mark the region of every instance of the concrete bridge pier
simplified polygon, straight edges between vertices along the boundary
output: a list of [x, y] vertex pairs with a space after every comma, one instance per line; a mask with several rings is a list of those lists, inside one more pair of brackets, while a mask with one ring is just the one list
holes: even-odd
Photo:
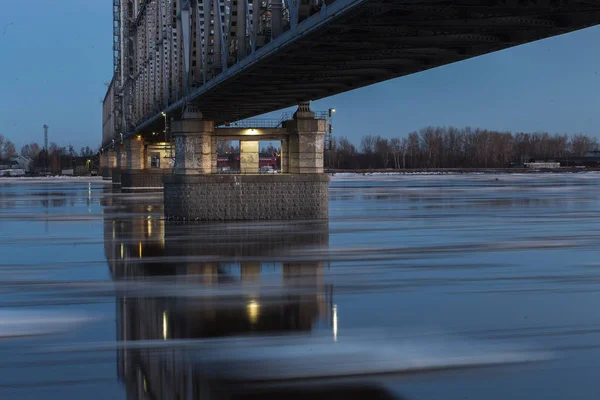
[[112, 182], [113, 186], [117, 187], [121, 187], [121, 170], [126, 169], [126, 154], [124, 144], [121, 143], [115, 147], [116, 157], [115, 167], [112, 170]]
[[163, 189], [162, 179], [165, 174], [171, 173], [172, 167], [172, 163], [169, 154], [171, 153], [169, 143], [153, 140], [154, 134], [147, 137], [140, 135], [125, 139], [120, 151], [123, 151], [116, 161], [121, 163], [120, 167], [113, 170], [113, 183], [116, 187], [120, 184], [122, 192], [147, 191], [159, 191]]
[[[309, 103], [301, 103], [292, 120], [284, 122], [284, 129], [269, 130], [265, 129], [240, 130], [216, 134], [213, 122], [202, 120], [202, 114], [194, 107], [188, 106], [181, 119], [172, 124], [175, 141], [175, 167], [173, 175], [164, 175], [164, 195], [165, 215], [168, 219], [205, 221], [216, 220], [259, 220], [328, 219], [328, 176], [323, 173], [323, 143], [328, 121], [315, 119], [315, 115], [310, 109]], [[241, 174], [231, 175], [216, 175], [216, 141], [217, 137], [240, 140], [240, 154]], [[276, 136], [282, 143], [282, 174], [259, 174], [258, 140], [262, 134], [272, 140]]]
[[113, 150], [107, 150], [101, 155], [100, 160], [100, 164], [101, 174], [104, 180], [111, 180], [112, 176], [112, 169], [114, 168], [116, 161], [116, 152]]
[[240, 172], [243, 174], [259, 174], [259, 141], [250, 140], [252, 141], [240, 141]]
[[289, 137], [287, 146], [288, 154], [287, 160], [288, 166], [288, 172], [294, 174], [318, 174], [323, 173], [323, 161], [324, 139], [327, 128], [327, 121], [315, 119], [315, 114], [310, 108], [309, 103], [301, 103], [292, 120], [284, 122]]
[[174, 174], [181, 175], [187, 175], [210, 174], [216, 170], [216, 139], [214, 136], [214, 125], [213, 121], [203, 120], [200, 112], [189, 105], [182, 118], [172, 123], [172, 134], [174, 138], [175, 146], [175, 157]]

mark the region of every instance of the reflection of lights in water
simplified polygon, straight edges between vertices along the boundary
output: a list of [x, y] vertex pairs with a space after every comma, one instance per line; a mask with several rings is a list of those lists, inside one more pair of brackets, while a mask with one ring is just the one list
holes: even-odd
[[160, 219], [158, 223], [159, 223], [159, 235], [161, 239], [161, 243], [164, 248], [165, 243], [164, 230], [164, 220]]
[[149, 216], [147, 222], [147, 226], [148, 234], [149, 238], [152, 234], [152, 224], [151, 217]]
[[120, 258], [123, 259], [124, 257], [124, 246], [122, 242], [120, 244]]
[[91, 187], [91, 183], [89, 183], [88, 186], [88, 199], [91, 200], [91, 192], [92, 194]]
[[142, 257], [142, 242], [139, 242], [138, 248], [139, 256], [140, 260]]
[[145, 377], [143, 379], [143, 388], [144, 392], [148, 392], [147, 381]]
[[259, 315], [260, 307], [259, 303], [253, 300], [252, 300], [248, 303], [247, 307], [248, 313], [250, 320], [251, 323], [254, 324], [258, 321]]
[[116, 237], [115, 225], [115, 221], [113, 219], [112, 224], [112, 239], [114, 240]]
[[168, 326], [167, 315], [166, 311], [164, 312], [163, 313], [163, 323], [162, 321], [163, 327], [163, 339], [166, 340], [167, 340], [168, 334]]
[[337, 309], [337, 305], [333, 305], [333, 335], [334, 341], [337, 341], [338, 325]]

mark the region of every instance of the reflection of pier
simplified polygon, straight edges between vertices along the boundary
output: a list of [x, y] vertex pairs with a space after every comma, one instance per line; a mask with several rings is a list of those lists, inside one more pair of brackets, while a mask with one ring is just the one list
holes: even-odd
[[[118, 214], [105, 213], [105, 249], [113, 279], [168, 284], [175, 288], [182, 284], [200, 289], [226, 289], [235, 293], [226, 297], [214, 296], [175, 295], [168, 297], [128, 297], [126, 291], [117, 300], [117, 337], [119, 341], [193, 339], [291, 332], [309, 332], [317, 329], [332, 330], [331, 291], [324, 282], [324, 262], [299, 258], [299, 250], [328, 245], [328, 222], [311, 223], [242, 225], [238, 224], [186, 225], [171, 224], [153, 216], [162, 212], [144, 205], [127, 205], [117, 196], [108, 205], [120, 207]], [[126, 385], [128, 398], [194, 398], [200, 396], [202, 377], [192, 364], [174, 353], [126, 349], [118, 353], [119, 375]]]

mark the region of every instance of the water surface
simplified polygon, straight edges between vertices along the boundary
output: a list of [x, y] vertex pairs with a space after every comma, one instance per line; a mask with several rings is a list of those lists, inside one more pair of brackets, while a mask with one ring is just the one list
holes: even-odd
[[48, 398], [180, 398], [199, 392], [192, 382], [200, 378], [189, 353], [109, 347], [111, 343], [196, 340], [298, 334], [341, 344], [346, 336], [391, 337], [401, 342], [410, 337], [432, 342], [448, 337], [524, 346], [552, 353], [552, 360], [540, 363], [386, 377], [382, 384], [409, 399], [530, 399], [599, 398], [600, 315], [596, 306], [600, 298], [600, 174], [448, 175], [337, 175], [330, 185], [330, 221], [181, 224], [162, 220], [162, 194], [121, 194], [99, 179], [0, 180], [0, 312], [5, 323], [0, 325], [0, 399]]

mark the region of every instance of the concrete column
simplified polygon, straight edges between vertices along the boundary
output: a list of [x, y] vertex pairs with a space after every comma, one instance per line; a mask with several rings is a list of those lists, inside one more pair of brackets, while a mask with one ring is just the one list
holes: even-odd
[[323, 173], [323, 161], [324, 139], [327, 128], [327, 120], [319, 120], [315, 119], [315, 115], [310, 109], [309, 103], [301, 103], [298, 109], [294, 115], [294, 119], [285, 123], [289, 134], [289, 173], [296, 173], [305, 174], [316, 173]]
[[114, 150], [106, 150], [100, 158], [100, 162], [101, 174], [104, 180], [110, 180], [112, 176], [112, 169], [114, 168], [116, 161], [116, 154]]
[[158, 142], [154, 143], [147, 143], [146, 148], [146, 166], [150, 169], [157, 169], [152, 167], [152, 156], [157, 154], [159, 158], [159, 162], [158, 169], [171, 169], [172, 167], [169, 156], [170, 156], [171, 150], [168, 142]]
[[127, 155], [124, 144], [119, 144], [115, 146], [115, 151], [116, 155], [115, 160], [115, 166], [112, 170], [112, 181], [113, 185], [117, 186], [121, 186], [121, 171], [126, 170], [127, 168]]
[[116, 151], [112, 150], [110, 150], [106, 152], [107, 162], [107, 167], [110, 168], [114, 168], [116, 165]]
[[240, 141], [240, 169], [242, 174], [259, 174], [259, 141]]
[[217, 151], [217, 138], [216, 136], [212, 136], [211, 145], [211, 170], [216, 173], [217, 167], [217, 160], [218, 156]]
[[102, 152], [99, 158], [100, 166], [99, 164], [100, 169], [108, 168], [107, 167], [107, 159], [106, 152]]
[[[214, 121], [202, 120], [202, 115], [196, 107], [192, 105], [188, 105], [185, 112], [180, 120], [173, 121], [172, 126], [172, 133], [175, 143], [175, 160], [174, 173], [179, 175], [202, 174], [210, 174], [214, 172], [212, 158], [214, 138]], [[215, 170], [216, 168], [216, 156], [215, 158]]]
[[121, 145], [116, 146], [116, 162], [115, 167], [123, 169], [126, 168], [127, 162], [126, 153], [125, 148], [123, 144], [119, 144]]
[[134, 170], [145, 169], [144, 142], [141, 137], [133, 137], [125, 140], [126, 160], [126, 169], [130, 170]]
[[288, 137], [288, 172], [295, 174], [299, 173], [299, 160], [298, 156], [299, 142], [299, 137], [297, 134], [293, 134]]
[[99, 175], [103, 177], [104, 179], [105, 172], [108, 168], [107, 163], [107, 158], [106, 153], [101, 153], [101, 154], [99, 158]]
[[281, 140], [281, 151], [280, 155], [281, 169], [281, 173], [289, 173], [289, 139], [287, 138], [283, 140]]

